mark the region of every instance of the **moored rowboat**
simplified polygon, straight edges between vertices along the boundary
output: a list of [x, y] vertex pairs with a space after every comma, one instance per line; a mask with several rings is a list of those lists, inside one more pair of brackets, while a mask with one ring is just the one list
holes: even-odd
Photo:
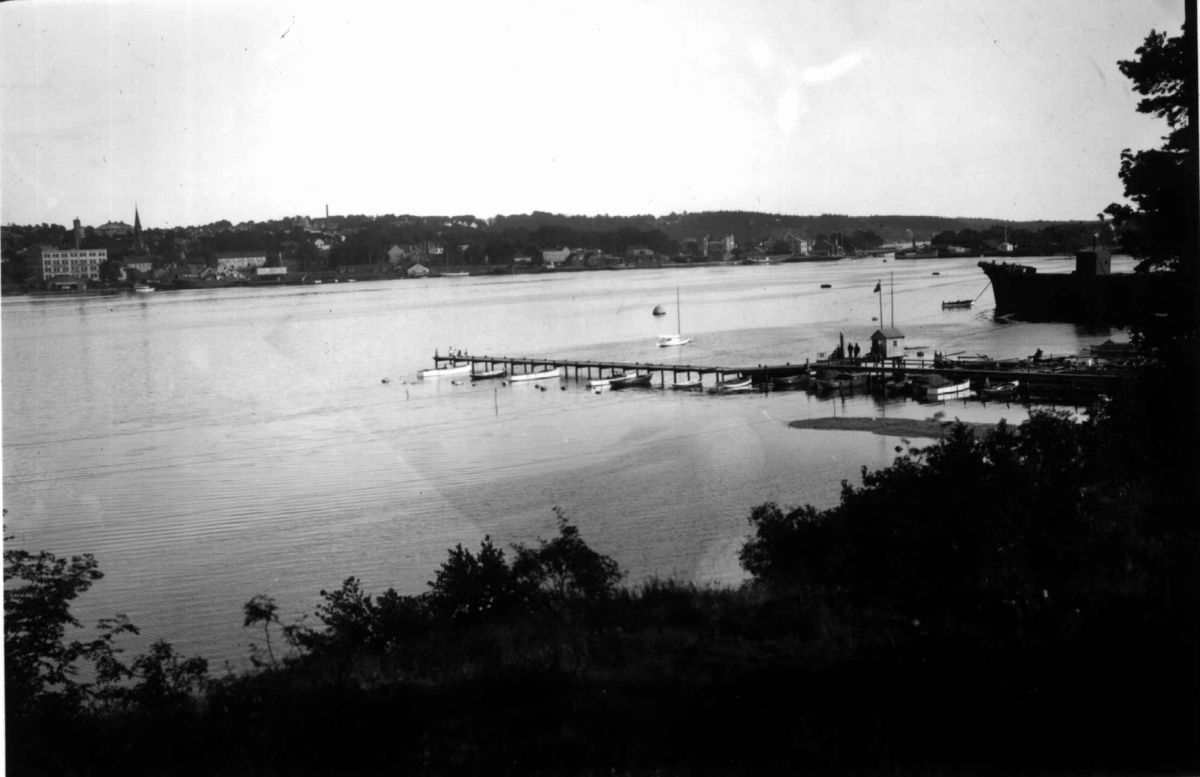
[[966, 379], [958, 381], [950, 380], [938, 375], [928, 376], [928, 378], [941, 380], [914, 381], [914, 392], [917, 397], [923, 397], [934, 399], [960, 394], [970, 390], [970, 380]]
[[501, 378], [505, 377], [507, 373], [506, 368], [498, 368], [496, 369], [480, 371], [471, 373], [471, 380], [481, 380]]
[[723, 381], [718, 382], [712, 390], [713, 393], [721, 393], [753, 390], [752, 379], [749, 377], [738, 376], [738, 377]]
[[418, 371], [417, 378], [427, 378], [448, 376], [463, 375], [470, 374], [472, 367], [471, 363], [453, 364], [449, 367], [442, 367]]
[[652, 377], [649, 372], [644, 374], [629, 374], [610, 379], [609, 387], [615, 389], [633, 387], [649, 386], [651, 382]]
[[553, 367], [555, 368], [526, 373], [514, 374], [508, 379], [512, 382], [538, 380], [560, 377], [562, 374], [562, 367]]

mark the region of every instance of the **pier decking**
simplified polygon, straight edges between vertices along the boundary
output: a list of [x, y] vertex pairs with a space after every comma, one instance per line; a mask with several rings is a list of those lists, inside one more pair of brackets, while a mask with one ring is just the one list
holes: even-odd
[[899, 371], [907, 375], [937, 374], [980, 381], [1005, 382], [1018, 380], [1027, 391], [1040, 389], [1063, 393], [1103, 393], [1113, 391], [1119, 382], [1133, 374], [1126, 370], [1077, 369], [1060, 361], [1038, 362], [1023, 360], [1001, 361], [910, 359], [899, 357], [882, 360], [826, 360], [793, 364], [725, 366], [571, 359], [567, 358], [472, 355], [434, 356], [434, 366], [469, 363], [481, 370], [504, 368], [512, 375], [558, 367], [563, 368], [565, 376], [580, 379], [606, 378], [618, 374], [649, 373], [658, 376], [660, 384], [666, 386], [668, 374], [674, 379], [713, 376], [717, 382], [739, 375], [750, 377], [755, 384], [767, 389], [773, 379], [805, 373], [810, 370], [827, 370], [868, 374], [872, 380], [885, 380]]

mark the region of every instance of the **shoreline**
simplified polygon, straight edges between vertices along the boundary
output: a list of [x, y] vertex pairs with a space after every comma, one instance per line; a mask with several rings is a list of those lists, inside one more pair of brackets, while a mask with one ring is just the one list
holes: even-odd
[[[956, 421], [949, 421], [854, 417], [835, 417], [794, 421], [788, 422], [787, 427], [797, 429], [855, 431], [869, 432], [886, 436], [940, 439], [948, 435]], [[963, 422], [979, 435], [990, 433], [998, 424], [993, 423], [977, 423]]]

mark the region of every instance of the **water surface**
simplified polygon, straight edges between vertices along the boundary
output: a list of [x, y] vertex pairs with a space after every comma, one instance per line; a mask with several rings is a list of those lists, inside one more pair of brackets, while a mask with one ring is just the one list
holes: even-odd
[[[956, 400], [940, 406], [858, 395], [828, 399], [801, 392], [724, 396], [647, 389], [595, 394], [581, 381], [510, 385], [417, 381], [415, 373], [451, 347], [481, 354], [666, 362], [727, 366], [805, 362], [836, 346], [840, 334], [867, 349], [878, 318], [905, 331], [907, 344], [996, 357], [1068, 353], [1127, 333], [1069, 325], [995, 322], [988, 281], [972, 260], [875, 261], [377, 282], [251, 290], [223, 289], [102, 297], [6, 298], [3, 303], [4, 502], [13, 545], [65, 554], [94, 552], [106, 575], [76, 606], [85, 621], [123, 611], [143, 629], [143, 642], [165, 636], [184, 652], [242, 664], [251, 635], [241, 629], [241, 605], [258, 592], [275, 596], [287, 616], [313, 611], [320, 591], [356, 574], [367, 589], [419, 593], [456, 542], [475, 548], [486, 533], [502, 545], [553, 535], [555, 505], [562, 508], [596, 550], [614, 556], [633, 582], [654, 574], [725, 584], [743, 579], [735, 557], [757, 503], [833, 505], [843, 479], [857, 480], [861, 466], [885, 466], [907, 441], [865, 433], [787, 429], [790, 420], [837, 415], [924, 418], [939, 413], [972, 421], [1024, 420], [1027, 408]], [[677, 317], [694, 343], [680, 349], [658, 349], [655, 335], [675, 329]], [[979, 297], [973, 310], [942, 311], [940, 301]], [[1036, 259], [1042, 271], [1070, 271], [1071, 261]]]

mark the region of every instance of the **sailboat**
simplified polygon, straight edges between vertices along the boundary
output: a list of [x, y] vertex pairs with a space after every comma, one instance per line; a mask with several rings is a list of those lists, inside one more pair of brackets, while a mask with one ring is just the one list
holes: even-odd
[[677, 325], [678, 333], [674, 334], [659, 334], [657, 344], [660, 347], [681, 346], [693, 342], [692, 338], [684, 337], [681, 331], [681, 317], [679, 301], [679, 290], [677, 286]]

